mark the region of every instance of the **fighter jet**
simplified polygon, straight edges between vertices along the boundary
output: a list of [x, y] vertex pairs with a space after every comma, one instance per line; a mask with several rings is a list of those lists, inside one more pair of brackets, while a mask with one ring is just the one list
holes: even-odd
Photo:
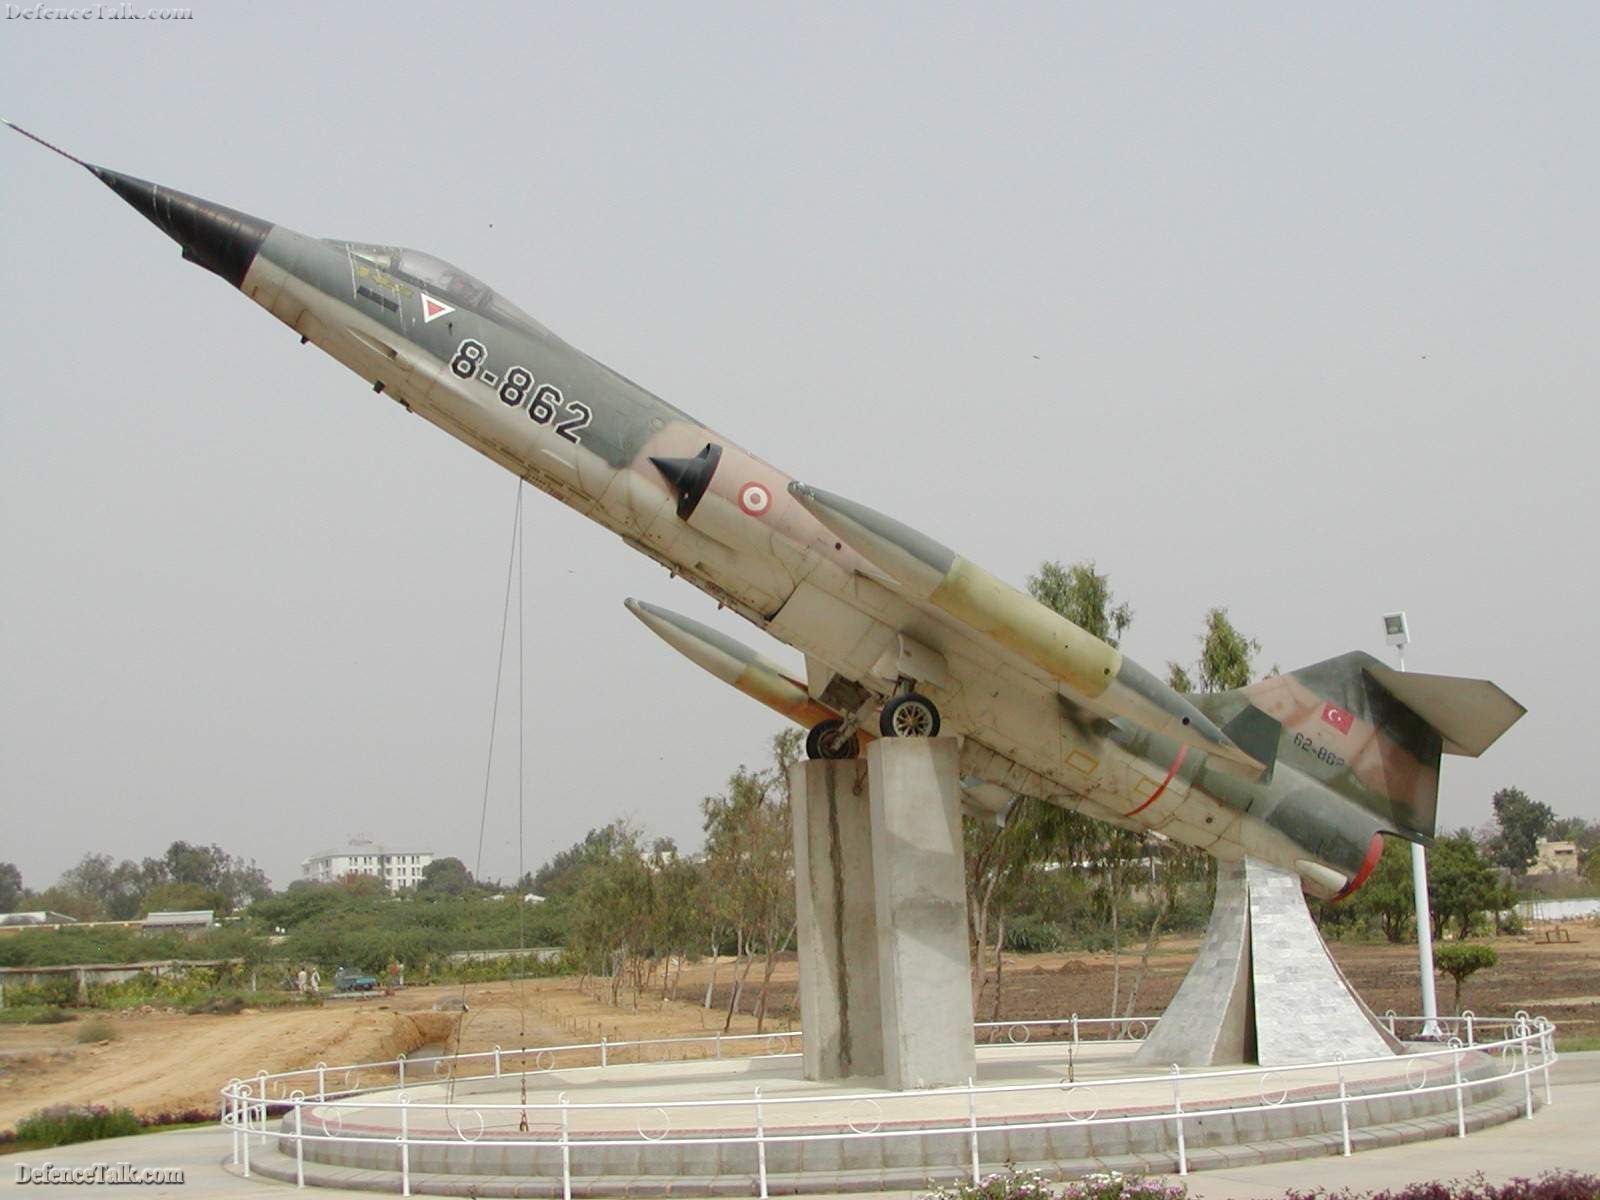
[[1478, 756], [1523, 714], [1524, 708], [1490, 682], [1396, 671], [1358, 651], [1219, 695], [1181, 695], [1135, 661], [924, 533], [843, 496], [800, 482], [569, 344], [477, 277], [429, 253], [384, 243], [324, 239], [78, 159], [19, 129], [92, 173], [202, 266], [387, 396], [583, 515], [805, 657], [798, 676], [724, 634], [651, 604], [626, 602], [646, 625], [711, 674], [805, 727], [811, 757], [854, 758], [867, 738], [957, 735], [967, 801], [981, 812], [1002, 813], [1016, 796], [1036, 797], [1127, 829], [1151, 832], [1231, 861], [1249, 855], [1296, 871], [1313, 895], [1348, 896], [1375, 867], [1386, 834], [1425, 843], [1433, 838], [1441, 754]]

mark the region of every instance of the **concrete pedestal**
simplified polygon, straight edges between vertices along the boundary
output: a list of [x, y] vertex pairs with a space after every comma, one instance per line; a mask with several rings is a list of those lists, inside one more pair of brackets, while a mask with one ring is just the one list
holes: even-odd
[[883, 1075], [876, 905], [866, 761], [858, 760], [803, 760], [791, 766], [791, 799], [797, 902], [798, 985], [802, 1027], [804, 1076], [810, 1080], [830, 1080]]
[[796, 763], [791, 775], [796, 864], [800, 994], [806, 1076], [813, 1080], [875, 1075], [897, 1090], [965, 1083], [975, 1070], [958, 773], [958, 746], [955, 739], [881, 739], [871, 744], [865, 761]]
[[1312, 920], [1296, 873], [1247, 858], [1243, 863], [1220, 863], [1214, 911], [1195, 962], [1153, 1033], [1136, 1054], [1134, 1063], [1153, 1067], [1172, 1063], [1192, 1067], [1254, 1062], [1269, 1066], [1328, 1060], [1337, 1050], [1347, 1059], [1379, 1056], [1403, 1050], [1353, 991], [1330, 956]]

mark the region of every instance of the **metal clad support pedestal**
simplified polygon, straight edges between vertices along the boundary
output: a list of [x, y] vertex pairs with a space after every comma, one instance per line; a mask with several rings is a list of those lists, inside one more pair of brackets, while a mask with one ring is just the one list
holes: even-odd
[[1387, 1036], [1341, 975], [1313, 923], [1296, 873], [1247, 858], [1243, 863], [1221, 863], [1213, 915], [1195, 962], [1155, 1031], [1134, 1057], [1139, 1065], [1177, 1064], [1188, 1067], [1254, 1062], [1270, 1066], [1325, 1060], [1338, 1051], [1346, 1059], [1374, 1057], [1401, 1050], [1400, 1043]]

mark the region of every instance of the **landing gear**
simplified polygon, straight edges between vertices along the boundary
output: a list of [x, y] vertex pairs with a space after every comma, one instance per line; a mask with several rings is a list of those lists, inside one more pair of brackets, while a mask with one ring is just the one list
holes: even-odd
[[858, 758], [860, 751], [860, 742], [853, 727], [846, 733], [845, 722], [840, 719], [829, 719], [818, 723], [808, 733], [805, 743], [807, 758], [815, 760], [844, 760]]
[[940, 728], [940, 715], [934, 703], [921, 693], [906, 691], [891, 698], [882, 708], [879, 722], [881, 735], [888, 738], [915, 737], [936, 737]]

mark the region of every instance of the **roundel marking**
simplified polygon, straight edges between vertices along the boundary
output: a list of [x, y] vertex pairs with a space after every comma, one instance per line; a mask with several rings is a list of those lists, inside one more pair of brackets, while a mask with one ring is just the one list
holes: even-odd
[[739, 492], [738, 500], [741, 510], [748, 515], [758, 517], [764, 514], [770, 508], [771, 497], [767, 488], [759, 483], [751, 482], [744, 485]]

